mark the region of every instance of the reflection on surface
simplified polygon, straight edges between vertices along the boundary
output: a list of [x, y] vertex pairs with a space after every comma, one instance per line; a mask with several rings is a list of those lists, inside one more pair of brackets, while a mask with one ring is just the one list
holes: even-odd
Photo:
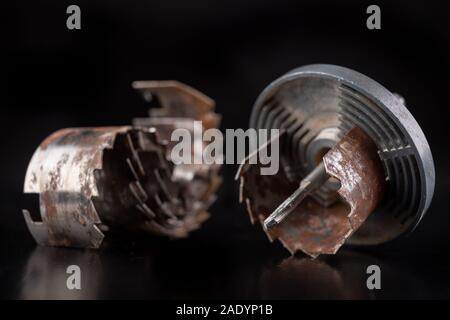
[[[85, 250], [37, 247], [31, 253], [22, 269], [9, 269], [16, 272], [10, 274], [11, 282], [20, 285], [16, 297], [24, 299], [225, 299], [383, 299], [445, 297], [449, 292], [447, 284], [440, 280], [442, 273], [436, 275], [427, 268], [427, 260], [414, 257], [413, 262], [391, 256], [387, 258], [345, 249], [333, 256], [322, 256], [315, 260], [305, 257], [290, 257], [281, 261], [265, 250], [249, 253], [248, 248], [225, 251], [229, 247], [213, 250], [205, 243], [173, 242], [139, 249], [134, 247], [102, 250]], [[368, 266], [375, 264], [381, 268], [381, 290], [368, 290], [366, 286], [367, 275], [366, 270]], [[81, 290], [68, 290], [66, 284], [68, 276], [66, 272], [68, 265], [78, 265], [81, 269]], [[15, 273], [21, 280], [15, 281]]]
[[[97, 252], [89, 250], [59, 249], [43, 247], [37, 247], [30, 256], [23, 274], [21, 293], [21, 299], [94, 299], [98, 295], [99, 283], [102, 278], [102, 273], [100, 260]], [[69, 276], [66, 272], [68, 265], [77, 265], [81, 268], [82, 286], [81, 290], [68, 290], [66, 283]]]
[[[336, 256], [323, 256], [315, 260], [304, 257], [300, 258], [294, 257], [287, 258], [275, 267], [264, 270], [260, 280], [262, 298], [273, 299], [381, 299], [400, 297], [419, 297], [423, 293], [423, 285], [418, 277], [413, 275], [407, 266], [390, 263], [386, 259], [382, 260], [370, 255], [342, 249]], [[368, 265], [378, 265], [381, 270], [381, 290], [369, 290], [365, 284], [369, 276], [366, 272]]]
[[331, 267], [322, 261], [305, 258], [299, 259], [291, 257], [285, 260], [278, 266], [263, 272], [261, 279], [261, 287], [262, 297], [272, 299], [291, 297], [301, 299], [316, 299], [343, 298], [352, 297], [351, 290], [346, 290], [346, 285], [341, 273]]
[[[157, 281], [152, 278], [154, 274], [151, 269], [151, 261], [147, 258], [130, 253], [126, 254], [120, 252], [44, 247], [37, 246], [30, 255], [23, 272], [19, 298], [24, 299], [104, 299], [127, 298], [154, 298], [158, 292], [154, 290], [158, 287]], [[66, 285], [69, 275], [66, 271], [69, 265], [78, 265], [81, 270], [81, 290], [69, 290]]]

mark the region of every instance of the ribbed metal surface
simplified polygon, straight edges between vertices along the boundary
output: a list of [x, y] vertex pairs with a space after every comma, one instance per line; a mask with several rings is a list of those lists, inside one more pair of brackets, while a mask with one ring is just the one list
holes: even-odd
[[385, 204], [378, 210], [388, 210], [392, 211], [393, 216], [400, 219], [403, 224], [407, 219], [415, 216], [420, 200], [420, 185], [417, 179], [418, 169], [413, 150], [400, 129], [388, 114], [367, 97], [343, 83], [339, 88], [340, 91], [339, 116], [341, 122], [340, 129], [344, 132], [355, 126], [362, 128], [375, 142], [379, 149], [380, 157], [384, 166], [386, 176], [389, 183], [389, 189]]
[[[261, 108], [261, 112], [258, 118], [258, 129], [263, 129], [277, 128], [287, 133], [282, 155], [283, 159], [283, 167], [290, 180], [299, 180], [308, 173], [308, 168], [306, 148], [311, 141], [319, 132], [316, 128], [310, 127], [304, 122], [302, 118], [295, 114], [291, 109], [287, 108], [281, 103], [272, 100]], [[328, 187], [324, 185], [316, 192], [314, 196], [325, 205], [331, 204], [333, 200], [329, 194], [331, 191]]]
[[[388, 190], [383, 201], [357, 235], [351, 239], [353, 243], [372, 244], [388, 241], [415, 227], [422, 217], [430, 204], [434, 189], [434, 165], [428, 144], [419, 126], [405, 106], [401, 98], [393, 94], [376, 82], [357, 72], [341, 67], [329, 65], [312, 65], [295, 69], [270, 84], [259, 97], [254, 107], [249, 127], [258, 128], [278, 128], [285, 131], [282, 152], [282, 165], [289, 179], [297, 182], [311, 170], [311, 157], [308, 157], [308, 146], [323, 129], [336, 127], [340, 138], [353, 127], [360, 127], [373, 139], [379, 150], [379, 155], [384, 167]], [[324, 206], [332, 203], [329, 189], [323, 187], [314, 195]]]

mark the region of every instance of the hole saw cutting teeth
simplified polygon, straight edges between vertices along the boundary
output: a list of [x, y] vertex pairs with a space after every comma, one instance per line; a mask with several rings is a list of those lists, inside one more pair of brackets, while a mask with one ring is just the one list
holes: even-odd
[[148, 91], [160, 98], [161, 107], [157, 111], [151, 110], [149, 118], [135, 120], [135, 126], [80, 128], [63, 129], [54, 133], [44, 140], [33, 156], [26, 173], [24, 193], [39, 193], [41, 221], [34, 221], [27, 209], [23, 211], [30, 232], [38, 243], [44, 245], [89, 248], [99, 248], [103, 242], [104, 238], [126, 233], [147, 233], [175, 238], [185, 237], [209, 217], [207, 209], [215, 199], [215, 192], [220, 185], [219, 165], [187, 165], [179, 166], [172, 163], [169, 156], [172, 145], [168, 142], [172, 129], [180, 127], [192, 127], [193, 120], [209, 119], [208, 126], [216, 127], [221, 119], [214, 111], [213, 101], [190, 87], [174, 81], [135, 82], [134, 87], [144, 93], [144, 97], [149, 98]]
[[323, 254], [334, 254], [345, 243], [360, 245], [373, 245], [387, 242], [415, 228], [429, 207], [434, 190], [435, 171], [431, 152], [423, 132], [404, 104], [404, 100], [368, 77], [349, 69], [332, 65], [310, 65], [293, 70], [270, 84], [257, 99], [250, 120], [250, 128], [280, 129], [281, 134], [276, 137], [281, 147], [280, 157], [281, 169], [275, 176], [264, 176], [259, 174], [258, 165], [251, 165], [248, 160], [242, 164], [237, 175], [240, 180], [240, 200], [245, 203], [252, 222], [260, 221], [270, 239], [279, 239], [292, 254], [301, 251], [313, 257]]

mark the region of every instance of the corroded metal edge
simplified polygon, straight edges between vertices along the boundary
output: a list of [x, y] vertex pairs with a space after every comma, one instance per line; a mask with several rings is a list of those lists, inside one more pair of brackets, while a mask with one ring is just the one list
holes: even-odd
[[[132, 128], [128, 126], [121, 127], [79, 128], [64, 129], [57, 131], [45, 139], [34, 153], [27, 170], [24, 186], [24, 193], [39, 193], [41, 221], [33, 221], [28, 210], [23, 210], [24, 217], [28, 228], [37, 242], [42, 245], [98, 248], [102, 243], [104, 235], [98, 226], [101, 222], [90, 197], [98, 196], [98, 190], [95, 179], [95, 170], [103, 170], [103, 150], [112, 148], [117, 133], [124, 132]], [[54, 230], [65, 230], [69, 231], [61, 233]]]

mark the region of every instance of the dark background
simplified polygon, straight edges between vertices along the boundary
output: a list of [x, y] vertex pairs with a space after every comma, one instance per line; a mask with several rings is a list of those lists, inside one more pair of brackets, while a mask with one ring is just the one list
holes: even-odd
[[[2, 52], [0, 78], [0, 144], [1, 148], [0, 167], [0, 298], [406, 298], [450, 298], [450, 249], [448, 107], [450, 61], [450, 9], [445, 1], [376, 1], [238, 1], [79, 1], [49, 1], [7, 1], [0, 4], [0, 46]], [[222, 128], [246, 128], [253, 102], [266, 85], [290, 69], [310, 63], [327, 63], [345, 66], [363, 73], [405, 97], [408, 107], [421, 126], [430, 144], [436, 167], [436, 192], [428, 213], [414, 233], [391, 244], [375, 248], [341, 250], [338, 255], [311, 261], [303, 257], [291, 258], [278, 243], [270, 244], [259, 227], [251, 227], [244, 209], [238, 204], [237, 185], [233, 180], [236, 166], [223, 167], [225, 182], [219, 193], [219, 199], [211, 209], [212, 218], [188, 240], [172, 242], [157, 239], [141, 245], [126, 244], [97, 251], [45, 248], [37, 248], [27, 230], [21, 212], [24, 206], [22, 190], [26, 167], [35, 149], [46, 136], [59, 128], [129, 124], [133, 117], [147, 115], [147, 107], [130, 86], [133, 80], [158, 80], [175, 79], [195, 87], [216, 100], [218, 110], [223, 116]], [[75, 293], [65, 290], [65, 267], [70, 264], [80, 264], [85, 282], [82, 292]], [[383, 267], [382, 290], [370, 293], [365, 287], [365, 267], [374, 263]], [[381, 5], [383, 29], [371, 31], [366, 28], [366, 7], [371, 4]], [[81, 7], [81, 30], [67, 30], [66, 25], [66, 7], [74, 3]]]

